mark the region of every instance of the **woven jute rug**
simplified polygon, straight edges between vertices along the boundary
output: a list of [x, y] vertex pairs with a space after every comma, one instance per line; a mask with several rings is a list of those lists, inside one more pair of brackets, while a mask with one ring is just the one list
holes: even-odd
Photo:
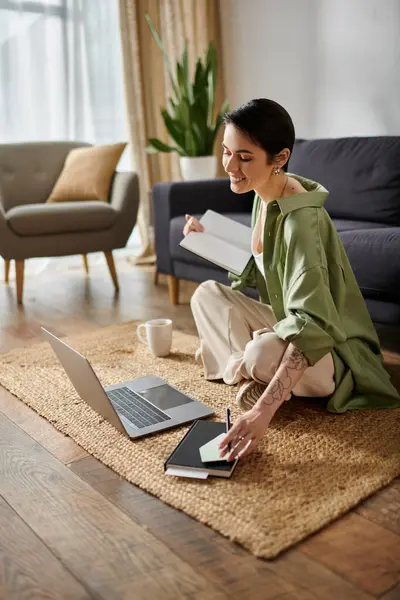
[[[209, 478], [203, 481], [171, 477], [164, 474], [163, 462], [187, 430], [187, 426], [136, 441], [128, 440], [100, 417], [78, 397], [49, 346], [45, 342], [21, 349], [16, 349], [0, 357], [0, 383], [93, 455], [123, 477], [245, 547], [257, 556], [270, 559], [342, 514], [400, 474], [400, 409], [353, 412], [342, 415], [329, 414], [318, 403], [308, 404], [298, 399], [285, 403], [276, 415], [263, 441], [254, 453], [239, 463], [231, 479]], [[233, 419], [241, 412], [235, 405], [236, 388], [205, 381], [200, 366], [195, 363], [193, 354], [198, 342], [195, 337], [175, 331], [171, 356], [161, 359], [152, 358], [146, 347], [136, 341], [136, 324], [131, 322], [65, 339], [80, 352], [88, 357], [102, 383], [108, 385], [146, 375], [158, 375], [214, 408], [217, 420], [223, 420], [226, 406], [231, 405]]]

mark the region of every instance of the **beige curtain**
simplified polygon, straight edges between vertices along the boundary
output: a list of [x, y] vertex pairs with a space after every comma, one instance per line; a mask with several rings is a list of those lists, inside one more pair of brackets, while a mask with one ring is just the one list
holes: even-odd
[[[173, 70], [177, 60], [181, 58], [185, 41], [189, 42], [189, 56], [192, 69], [198, 56], [203, 57], [211, 39], [217, 47], [219, 73], [216, 105], [218, 109], [223, 100], [222, 66], [218, 0], [119, 0], [120, 20], [126, 97], [131, 145], [140, 182], [140, 204], [138, 222], [143, 248], [136, 262], [151, 262], [155, 260], [154, 252], [151, 198], [150, 193], [154, 182], [180, 180], [179, 158], [176, 153], [161, 153], [149, 155], [145, 151], [149, 137], [157, 137], [168, 143], [168, 137], [160, 113], [160, 108], [166, 104], [170, 91], [170, 85], [165, 70], [161, 51], [154, 41], [144, 15], [149, 14], [166, 47]], [[219, 155], [219, 144], [217, 143], [215, 152]]]

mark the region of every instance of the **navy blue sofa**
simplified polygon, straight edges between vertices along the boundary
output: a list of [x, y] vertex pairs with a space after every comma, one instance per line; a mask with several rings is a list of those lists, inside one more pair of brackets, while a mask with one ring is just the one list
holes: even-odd
[[[325, 205], [340, 235], [372, 319], [375, 323], [400, 325], [400, 136], [381, 137], [356, 137], [335, 139], [301, 140], [296, 141], [289, 166], [289, 171], [318, 181], [326, 187], [330, 193]], [[199, 217], [209, 208], [250, 226], [251, 211], [254, 194], [237, 195], [232, 192], [227, 177], [205, 181], [158, 183], [153, 188], [153, 204], [157, 261], [157, 272], [168, 275], [171, 301], [177, 304], [180, 278], [197, 282], [213, 279], [229, 285], [226, 272], [179, 246], [186, 212]], [[247, 290], [250, 295], [255, 295], [255, 290]]]

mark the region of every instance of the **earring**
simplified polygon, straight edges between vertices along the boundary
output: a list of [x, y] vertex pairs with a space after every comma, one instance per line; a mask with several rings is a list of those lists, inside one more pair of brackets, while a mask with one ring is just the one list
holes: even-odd
[[274, 170], [274, 174], [277, 175], [281, 174], [280, 173], [280, 168], [278, 167]]

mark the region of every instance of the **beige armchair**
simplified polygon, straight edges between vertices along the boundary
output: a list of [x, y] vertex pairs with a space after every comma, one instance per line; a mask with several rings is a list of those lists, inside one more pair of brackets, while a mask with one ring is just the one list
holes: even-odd
[[6, 144], [0, 145], [0, 255], [5, 261], [5, 280], [7, 284], [11, 260], [15, 260], [18, 303], [22, 303], [23, 293], [24, 261], [29, 258], [83, 254], [84, 266], [88, 271], [87, 253], [100, 251], [104, 252], [115, 289], [119, 289], [112, 251], [125, 246], [136, 222], [139, 203], [138, 177], [135, 173], [115, 172], [111, 186], [109, 202], [85, 201], [54, 203], [45, 203], [61, 171], [68, 152], [74, 148], [88, 146], [88, 144], [69, 142], [36, 142], [34, 143]]

